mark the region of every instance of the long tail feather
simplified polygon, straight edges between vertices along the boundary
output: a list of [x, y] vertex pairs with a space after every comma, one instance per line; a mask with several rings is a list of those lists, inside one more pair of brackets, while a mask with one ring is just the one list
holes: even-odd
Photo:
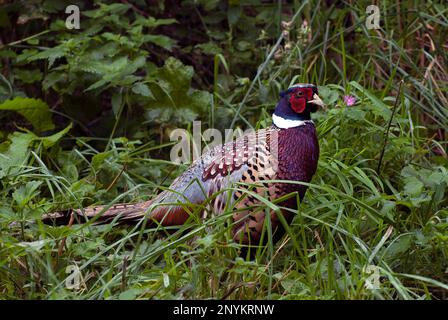
[[90, 220], [94, 219], [95, 223], [102, 224], [109, 223], [115, 219], [119, 223], [130, 223], [135, 222], [144, 217], [153, 200], [132, 204], [127, 203], [114, 205], [109, 208], [106, 206], [95, 206], [86, 208], [82, 210], [79, 209], [75, 210], [71, 210], [49, 213], [42, 216], [42, 220], [45, 224], [62, 225], [68, 224], [71, 216], [73, 213], [75, 223], [84, 223]]
[[[138, 222], [148, 214], [149, 222], [156, 221], [164, 226], [182, 225], [188, 219], [189, 215], [185, 209], [181, 206], [172, 205], [166, 206], [161, 205], [150, 208], [152, 204], [157, 202], [158, 198], [148, 201], [132, 204], [127, 203], [114, 205], [110, 207], [106, 206], [97, 206], [85, 208], [84, 210], [68, 210], [46, 214], [42, 217], [42, 221], [46, 224], [55, 225], [67, 225], [74, 214], [73, 223], [85, 223], [90, 220], [94, 220], [95, 224], [105, 224], [114, 221], [120, 224], [130, 224]], [[147, 223], [148, 228], [152, 223]]]

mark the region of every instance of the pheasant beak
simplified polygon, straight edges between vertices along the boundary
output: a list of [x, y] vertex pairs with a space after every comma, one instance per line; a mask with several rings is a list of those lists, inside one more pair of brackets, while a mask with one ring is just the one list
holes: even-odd
[[313, 100], [309, 100], [308, 103], [313, 104], [318, 107], [322, 108], [323, 110], [327, 110], [326, 106], [319, 96], [315, 93], [313, 96]]

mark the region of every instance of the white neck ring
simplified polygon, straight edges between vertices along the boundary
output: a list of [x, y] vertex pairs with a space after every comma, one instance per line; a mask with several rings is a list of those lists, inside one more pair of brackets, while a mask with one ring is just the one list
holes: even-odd
[[277, 127], [284, 129], [296, 127], [306, 125], [304, 124], [310, 123], [314, 124], [315, 123], [311, 120], [296, 120], [286, 119], [276, 115], [277, 114], [273, 114], [272, 116], [273, 122]]

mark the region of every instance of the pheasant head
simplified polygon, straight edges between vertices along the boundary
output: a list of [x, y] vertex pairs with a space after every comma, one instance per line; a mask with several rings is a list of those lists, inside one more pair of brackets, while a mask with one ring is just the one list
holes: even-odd
[[324, 108], [325, 106], [323, 102], [318, 95], [318, 90], [316, 86], [311, 84], [296, 84], [288, 88], [287, 90], [280, 93], [280, 99], [275, 109], [273, 116], [273, 121], [276, 126], [280, 128], [288, 128], [298, 126], [304, 121], [311, 120], [310, 113], [315, 112], [320, 108]]

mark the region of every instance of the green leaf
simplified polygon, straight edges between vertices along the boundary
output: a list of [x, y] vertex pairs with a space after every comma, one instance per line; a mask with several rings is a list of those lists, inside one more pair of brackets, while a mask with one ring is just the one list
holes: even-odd
[[150, 122], [172, 122], [178, 124], [184, 124], [189, 123], [207, 112], [212, 101], [212, 97], [210, 93], [206, 91], [195, 90], [190, 87], [194, 71], [191, 66], [186, 66], [176, 59], [171, 57], [166, 60], [164, 67], [158, 69], [154, 76], [156, 80], [148, 83], [152, 92], [154, 97], [154, 101], [148, 101], [145, 106], [149, 111], [145, 113], [146, 119]]
[[109, 4], [100, 3], [100, 8], [83, 12], [83, 16], [84, 15], [91, 18], [101, 18], [109, 14], [118, 15], [122, 15], [131, 8], [129, 4], [115, 3], [108, 5]]
[[66, 135], [72, 127], [72, 123], [70, 123], [67, 127], [62, 130], [61, 131], [49, 136], [38, 138], [43, 142], [44, 148], [46, 148], [47, 149], [52, 146], [59, 141], [62, 137]]
[[191, 80], [194, 74], [193, 67], [183, 65], [182, 62], [172, 57], [171, 57], [166, 60], [165, 64], [159, 73], [160, 77], [170, 83], [173, 87], [178, 88], [179, 91], [186, 91], [190, 88]]
[[40, 252], [46, 243], [48, 243], [53, 240], [47, 239], [49, 240], [43, 239], [45, 240], [40, 240], [29, 242], [19, 242], [18, 245], [26, 249], [27, 252]]
[[58, 163], [61, 168], [62, 173], [63, 171], [63, 175], [69, 182], [74, 182], [78, 180], [79, 176], [78, 170], [76, 164], [76, 157], [74, 156], [76, 153], [72, 151], [73, 152], [59, 152], [57, 156]]
[[196, 45], [195, 48], [197, 48], [201, 50], [204, 54], [213, 55], [223, 54], [222, 53], [223, 51], [216, 43], [212, 42], [206, 42], [208, 43], [204, 43]]
[[91, 182], [86, 179], [80, 179], [82, 180], [75, 181], [70, 187], [70, 191], [73, 192], [76, 198], [83, 198], [89, 195], [93, 195], [95, 192], [95, 185]]
[[145, 35], [142, 39], [146, 42], [151, 42], [165, 49], [170, 50], [171, 50], [174, 44], [174, 40], [166, 36], [160, 35]]
[[108, 80], [103, 78], [89, 86], [85, 91], [88, 91], [96, 89], [108, 83], [109, 82]]
[[318, 86], [319, 96], [324, 102], [327, 105], [332, 105], [336, 102], [339, 97], [339, 95], [338, 91], [334, 90], [331, 89], [325, 86]]
[[16, 173], [18, 170], [20, 165], [24, 162], [28, 155], [28, 148], [32, 141], [36, 136], [32, 133], [15, 132], [9, 136], [10, 142], [5, 142], [0, 145], [0, 165], [0, 178], [4, 176], [9, 173], [10, 174]]
[[169, 25], [175, 23], [177, 23], [177, 20], [173, 19], [155, 19], [154, 17], [150, 17], [146, 18], [147, 17], [138, 16], [136, 20], [135, 24], [141, 25], [150, 28], [154, 28], [158, 26], [165, 25]]
[[31, 56], [26, 60], [31, 61], [33, 61], [43, 59], [48, 59], [49, 63], [49, 68], [51, 68], [54, 63], [56, 59], [63, 57], [65, 54], [65, 44], [61, 45], [47, 49], [41, 52]]
[[88, 87], [85, 91], [93, 90], [107, 85], [122, 86], [129, 86], [134, 82], [142, 78], [132, 74], [140, 68], [144, 66], [146, 61], [145, 57], [138, 57], [133, 61], [129, 61], [128, 57], [118, 57], [114, 60], [110, 61], [86, 61], [80, 69], [86, 72], [98, 74], [98, 80]]
[[252, 45], [250, 42], [243, 40], [239, 41], [238, 41], [236, 46], [238, 50], [243, 51], [245, 51], [251, 49]]
[[396, 259], [401, 255], [408, 251], [415, 241], [415, 237], [414, 234], [403, 234], [400, 238], [396, 239], [386, 248], [384, 252], [384, 256], [386, 260], [391, 260]]
[[120, 293], [119, 298], [121, 300], [134, 300], [141, 291], [141, 290], [136, 288], [132, 288]]
[[416, 196], [420, 195], [423, 189], [424, 185], [418, 178], [414, 177], [406, 177], [405, 180], [404, 192], [412, 196]]
[[346, 108], [344, 111], [344, 112], [348, 118], [359, 121], [361, 121], [365, 120], [366, 114], [366, 112], [360, 109], [356, 108]]
[[96, 154], [92, 159], [92, 165], [94, 169], [99, 169], [106, 159], [112, 155], [112, 151], [106, 151], [108, 152], [104, 152]]
[[8, 100], [0, 104], [0, 110], [8, 110], [15, 111], [19, 113], [23, 116], [31, 123], [35, 130], [40, 131], [45, 131], [54, 129], [54, 125], [52, 121], [52, 115], [47, 104], [39, 99], [17, 97], [12, 100]]
[[383, 119], [388, 120], [389, 120], [392, 112], [387, 105], [368, 90], [356, 82], [351, 80], [350, 85], [352, 86], [363, 93], [372, 103], [371, 110], [377, 115], [383, 117]]
[[437, 171], [435, 171], [431, 172], [427, 177], [426, 175], [423, 177], [426, 184], [432, 187], [435, 187], [445, 182], [446, 183], [448, 183], [448, 171], [444, 170], [443, 172]]
[[147, 97], [151, 97], [151, 98], [155, 99], [155, 98], [148, 86], [146, 84], [139, 82], [140, 83], [136, 83], [132, 88], [132, 91], [137, 94]]
[[19, 207], [23, 208], [26, 204], [36, 196], [40, 193], [37, 190], [42, 183], [42, 181], [38, 181], [34, 180], [35, 181], [30, 181], [24, 186], [19, 187], [12, 195], [14, 200], [15, 200]]

